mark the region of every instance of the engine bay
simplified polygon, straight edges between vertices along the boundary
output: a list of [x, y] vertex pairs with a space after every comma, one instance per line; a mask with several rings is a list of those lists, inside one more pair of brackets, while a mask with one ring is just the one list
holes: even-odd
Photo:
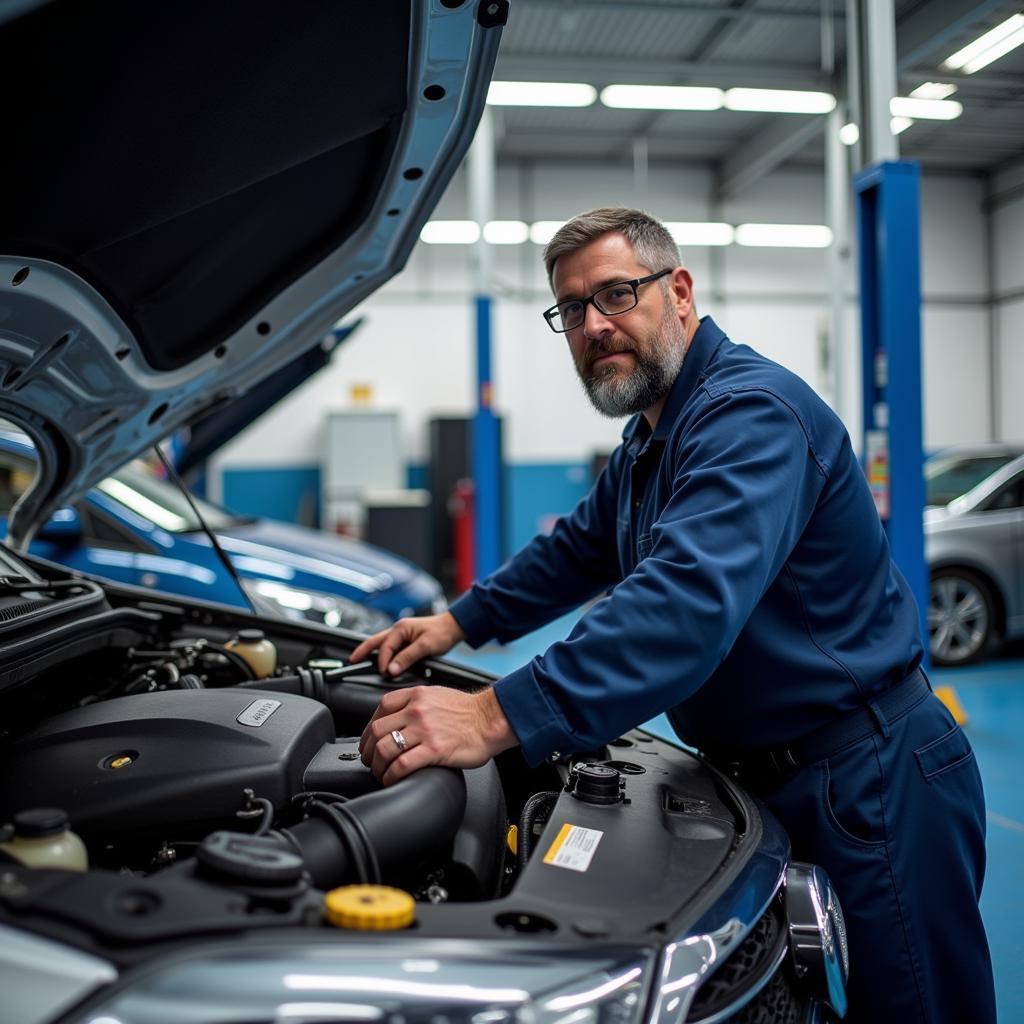
[[[412, 895], [418, 932], [452, 938], [530, 933], [556, 938], [656, 937], [697, 911], [758, 829], [757, 812], [743, 795], [694, 756], [637, 729], [600, 749], [531, 769], [514, 749], [476, 770], [425, 768], [390, 787], [381, 787], [358, 757], [358, 737], [386, 690], [411, 685], [444, 685], [469, 690], [488, 685], [490, 677], [448, 662], [425, 662], [398, 679], [382, 679], [373, 663], [348, 664], [358, 637], [285, 621], [244, 618], [220, 608], [160, 601], [110, 589], [104, 600], [46, 625], [15, 627], [0, 652], [0, 825], [41, 808], [63, 810], [88, 852], [88, 870], [65, 870], [59, 863], [29, 868], [11, 853], [11, 828], [0, 836], [0, 920], [129, 963], [156, 948], [206, 935], [257, 933], [269, 927], [333, 929], [324, 912], [324, 893], [353, 884], [386, 884]], [[569, 834], [583, 839], [572, 857], [562, 850]]]

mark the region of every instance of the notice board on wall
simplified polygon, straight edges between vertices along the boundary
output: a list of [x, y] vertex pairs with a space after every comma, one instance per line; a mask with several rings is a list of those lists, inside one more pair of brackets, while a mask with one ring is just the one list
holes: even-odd
[[322, 505], [321, 523], [328, 529], [361, 535], [364, 517], [364, 495], [369, 491], [391, 491], [403, 489], [406, 483], [404, 462], [401, 451], [399, 413], [392, 411], [353, 410], [327, 414], [324, 450], [321, 469]]

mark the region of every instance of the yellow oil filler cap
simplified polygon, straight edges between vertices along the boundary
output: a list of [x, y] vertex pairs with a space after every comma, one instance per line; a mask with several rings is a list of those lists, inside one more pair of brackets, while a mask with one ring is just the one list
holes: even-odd
[[506, 836], [506, 846], [513, 856], [517, 855], [518, 847], [518, 827], [514, 824], [510, 824], [507, 829]]
[[393, 887], [366, 884], [338, 887], [326, 893], [324, 900], [324, 910], [327, 921], [337, 927], [355, 930], [376, 931], [397, 930], [409, 926], [415, 919], [415, 901], [409, 893]]

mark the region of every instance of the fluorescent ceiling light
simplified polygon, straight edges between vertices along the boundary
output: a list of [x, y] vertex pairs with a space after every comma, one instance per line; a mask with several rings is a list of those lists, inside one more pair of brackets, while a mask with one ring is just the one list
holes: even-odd
[[557, 82], [526, 82], [492, 81], [488, 90], [487, 103], [493, 105], [557, 107], [585, 107], [593, 104], [597, 97], [597, 90], [590, 84]]
[[546, 245], [551, 239], [559, 228], [563, 226], [564, 221], [537, 221], [530, 226], [529, 235], [531, 242], [541, 245]]
[[495, 245], [511, 245], [525, 243], [529, 237], [529, 227], [525, 222], [514, 220], [509, 221], [491, 221], [485, 224], [483, 231], [483, 236], [486, 242]]
[[420, 231], [420, 240], [429, 244], [473, 244], [480, 238], [480, 227], [475, 221], [467, 220], [438, 220], [427, 222]]
[[734, 228], [730, 224], [718, 222], [665, 222], [664, 226], [671, 234], [678, 246], [728, 246], [734, 241]]
[[890, 130], [893, 135], [898, 135], [907, 130], [915, 122], [910, 118], [901, 116], [891, 117], [890, 124]]
[[821, 114], [828, 113], [836, 107], [836, 98], [830, 94], [821, 92], [744, 88], [733, 88], [726, 91], [724, 104], [727, 109], [739, 111], [762, 111], [767, 112]]
[[759, 224], [750, 223], [737, 226], [734, 238], [738, 244], [744, 246], [763, 246], [813, 248], [826, 248], [832, 243], [833, 233], [829, 227], [821, 225], [775, 224]]
[[966, 74], [970, 74], [984, 67], [1024, 43], [1024, 14], [1017, 13], [949, 57], [943, 62], [942, 67], [952, 70], [959, 70]]
[[942, 120], [951, 120], [960, 116], [962, 112], [962, 106], [958, 101], [945, 99], [930, 99], [910, 97], [893, 97], [890, 102], [890, 111], [892, 116], [917, 119]]
[[639, 109], [716, 110], [722, 108], [724, 94], [721, 89], [709, 87], [667, 86], [615, 84], [605, 87], [601, 93], [601, 102], [606, 106], [614, 108]]
[[925, 82], [910, 92], [911, 97], [927, 99], [945, 99], [954, 94], [958, 89], [957, 85], [950, 83]]
[[858, 124], [850, 122], [841, 127], [839, 131], [839, 139], [842, 144], [848, 146], [853, 146], [858, 142], [860, 137]]

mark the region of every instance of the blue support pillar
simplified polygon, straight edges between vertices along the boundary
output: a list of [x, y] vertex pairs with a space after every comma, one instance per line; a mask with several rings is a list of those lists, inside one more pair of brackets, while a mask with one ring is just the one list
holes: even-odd
[[478, 295], [476, 299], [477, 410], [473, 417], [471, 451], [472, 473], [475, 485], [476, 577], [481, 580], [501, 565], [501, 455], [498, 423], [492, 409], [491, 356], [491, 313], [492, 301], [490, 296]]
[[888, 535], [893, 557], [909, 584], [918, 603], [927, 658], [928, 574], [924, 556], [923, 515], [925, 500], [923, 466], [920, 308], [919, 165], [910, 161], [891, 161], [874, 164], [854, 176], [860, 249], [860, 290], [862, 343], [862, 381], [865, 467], [876, 505]]

